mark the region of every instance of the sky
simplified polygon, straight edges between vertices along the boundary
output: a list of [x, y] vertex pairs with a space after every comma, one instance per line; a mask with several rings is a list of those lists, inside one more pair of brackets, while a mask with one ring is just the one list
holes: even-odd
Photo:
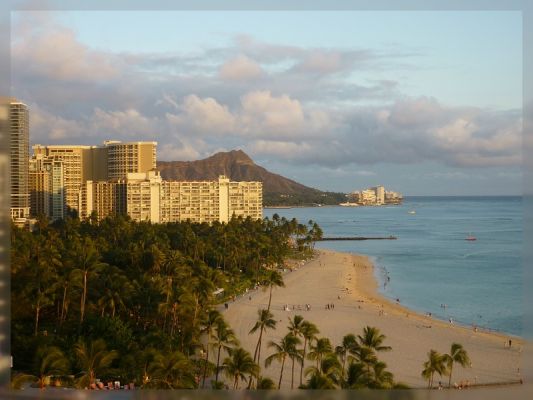
[[104, 139], [158, 141], [158, 160], [192, 160], [205, 158], [219, 151], [242, 149], [259, 165], [309, 186], [327, 190], [347, 192], [379, 184], [407, 195], [513, 195], [522, 193], [521, 154], [522, 100], [522, 13], [513, 11], [308, 11], [179, 11], [149, 12], [115, 11], [39, 12], [20, 11], [12, 13], [12, 93], [30, 106], [30, 140], [32, 144], [100, 144]]

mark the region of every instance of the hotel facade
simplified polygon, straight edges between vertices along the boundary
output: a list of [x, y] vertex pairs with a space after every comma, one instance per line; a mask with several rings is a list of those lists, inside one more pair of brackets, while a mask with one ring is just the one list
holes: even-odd
[[226, 176], [220, 176], [218, 181], [166, 181], [161, 179], [158, 171], [150, 171], [146, 173], [128, 173], [126, 179], [103, 182], [86, 181], [80, 194], [80, 218], [85, 219], [93, 216], [99, 219], [114, 215], [124, 214], [136, 221], [149, 221], [155, 223], [181, 222], [188, 221], [199, 223], [211, 223], [216, 222], [227, 223], [233, 217], [239, 217], [257, 219], [262, 219], [262, 182], [231, 182]]
[[29, 113], [27, 105], [14, 99], [9, 102], [9, 114], [8, 118], [9, 122], [10, 142], [10, 203], [11, 217], [13, 220], [24, 219], [28, 217], [30, 213], [29, 173]]
[[[64, 212], [68, 210], [78, 210], [80, 191], [84, 183], [88, 181], [106, 181], [110, 179], [124, 179], [128, 173], [143, 173], [156, 168], [156, 142], [133, 142], [105, 141], [103, 146], [61, 145], [49, 145], [45, 146], [38, 144], [32, 147], [33, 151], [32, 162], [42, 159], [48, 162], [56, 161], [63, 163], [63, 171], [65, 207]], [[38, 188], [32, 187], [32, 192], [37, 192]], [[36, 214], [32, 210], [32, 216]]]

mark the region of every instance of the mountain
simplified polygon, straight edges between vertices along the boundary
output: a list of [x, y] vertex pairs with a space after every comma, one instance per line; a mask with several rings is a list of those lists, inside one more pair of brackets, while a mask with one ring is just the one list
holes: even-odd
[[225, 175], [234, 181], [263, 181], [263, 198], [265, 206], [328, 204], [337, 204], [346, 200], [344, 193], [323, 192], [317, 189], [311, 188], [277, 174], [272, 173], [257, 164], [245, 153], [241, 150], [233, 150], [228, 152], [220, 152], [203, 160], [191, 161], [157, 161], [157, 167], [163, 179], [168, 180], [217, 180], [220, 175]]

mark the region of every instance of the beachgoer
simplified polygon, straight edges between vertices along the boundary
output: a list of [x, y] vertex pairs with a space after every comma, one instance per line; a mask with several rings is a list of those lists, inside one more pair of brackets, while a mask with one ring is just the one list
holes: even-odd
[[509, 347], [510, 349], [512, 345], [512, 341], [510, 338], [508, 342], [509, 343]]

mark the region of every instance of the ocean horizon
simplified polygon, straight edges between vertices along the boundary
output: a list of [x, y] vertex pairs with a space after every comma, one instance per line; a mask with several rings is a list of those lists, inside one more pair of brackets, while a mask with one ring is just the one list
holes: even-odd
[[[275, 214], [304, 223], [311, 219], [320, 225], [325, 236], [396, 236], [397, 240], [337, 241], [318, 242], [315, 247], [345, 252], [364, 254], [372, 259], [380, 293], [393, 301], [400, 299], [401, 304], [421, 314], [431, 313], [433, 317], [454, 323], [518, 336], [522, 336], [523, 303], [522, 266], [523, 236], [522, 219], [522, 195], [509, 196], [405, 196], [403, 204], [365, 207], [346, 207], [336, 206], [281, 208], [265, 208], [264, 216], [270, 218]], [[475, 236], [475, 241], [464, 240], [469, 236]]]

